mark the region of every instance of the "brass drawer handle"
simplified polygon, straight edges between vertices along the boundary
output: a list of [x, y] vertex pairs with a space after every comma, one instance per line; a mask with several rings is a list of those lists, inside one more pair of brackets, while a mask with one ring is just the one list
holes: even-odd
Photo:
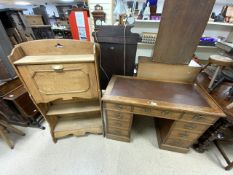
[[196, 120], [197, 121], [206, 119], [205, 118], [205, 117], [200, 115], [196, 115], [192, 117], [192, 120]]
[[124, 107], [121, 105], [116, 105], [116, 107], [118, 110], [122, 110]]
[[56, 72], [63, 72], [64, 68], [64, 66], [62, 65], [52, 65], [52, 69]]
[[188, 137], [188, 133], [184, 132], [185, 133], [181, 133], [177, 134], [179, 135], [179, 137], [183, 138], [187, 138]]
[[184, 129], [191, 129], [189, 130], [194, 129], [197, 127], [192, 124], [185, 124], [184, 127]]
[[151, 110], [150, 108], [146, 108], [145, 107], [144, 112], [148, 113], [152, 111]]
[[171, 112], [167, 111], [163, 111], [160, 113], [164, 116], [169, 114]]
[[116, 113], [116, 118], [121, 119], [122, 119], [122, 115], [123, 114], [119, 113], [117, 115]]

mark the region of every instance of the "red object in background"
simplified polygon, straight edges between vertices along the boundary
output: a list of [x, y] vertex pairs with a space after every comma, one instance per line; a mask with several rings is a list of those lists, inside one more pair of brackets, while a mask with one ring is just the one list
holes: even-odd
[[90, 33], [88, 21], [88, 15], [86, 11], [72, 11], [69, 16], [69, 22], [71, 29], [71, 31], [73, 39], [88, 41], [90, 41]]

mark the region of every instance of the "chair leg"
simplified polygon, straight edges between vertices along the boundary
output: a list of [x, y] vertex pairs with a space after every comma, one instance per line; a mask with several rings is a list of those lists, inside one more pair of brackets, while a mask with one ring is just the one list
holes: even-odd
[[5, 134], [3, 129], [0, 129], [0, 135], [2, 138], [7, 144], [11, 149], [14, 149], [14, 145], [11, 141], [9, 137], [8, 138], [7, 134]]
[[25, 133], [24, 133], [18, 129], [12, 126], [6, 122], [4, 121], [0, 121], [0, 124], [4, 126], [7, 130], [8, 132], [10, 130], [16, 133], [17, 134], [22, 135], [20, 136], [25, 136]]
[[25, 133], [18, 129], [10, 125], [8, 125], [7, 129], [8, 129], [14, 132], [19, 135], [24, 136], [25, 136]]
[[227, 167], [226, 165], [225, 170], [231, 170], [233, 167], [233, 162], [231, 162]]

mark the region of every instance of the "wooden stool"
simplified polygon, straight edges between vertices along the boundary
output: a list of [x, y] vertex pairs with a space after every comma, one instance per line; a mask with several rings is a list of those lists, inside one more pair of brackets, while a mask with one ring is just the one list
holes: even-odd
[[25, 133], [24, 133], [18, 129], [12, 126], [6, 122], [2, 120], [0, 120], [0, 137], [2, 137], [2, 138], [8, 145], [12, 150], [14, 147], [14, 145], [10, 139], [7, 134], [8, 133], [11, 131], [22, 136], [25, 136]]
[[208, 88], [210, 93], [214, 88], [213, 87], [213, 86], [216, 79], [218, 75], [222, 70], [225, 66], [226, 67], [233, 65], [233, 60], [231, 58], [219, 55], [211, 55], [209, 59], [209, 63], [205, 66], [205, 68], [209, 65], [213, 64], [217, 65], [217, 69], [216, 69], [214, 74], [210, 82]]

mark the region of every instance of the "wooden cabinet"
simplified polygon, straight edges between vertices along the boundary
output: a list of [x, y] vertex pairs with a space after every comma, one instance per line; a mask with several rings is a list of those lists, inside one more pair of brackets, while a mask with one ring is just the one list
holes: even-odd
[[[88, 133], [102, 133], [102, 126], [100, 100], [100, 94], [98, 78], [98, 73], [96, 69], [96, 60], [97, 56], [96, 52], [96, 48], [93, 43], [70, 40], [42, 40], [25, 43], [17, 46], [13, 51], [10, 57], [11, 60], [14, 64], [17, 72], [27, 88], [37, 106], [48, 122], [50, 126], [51, 133], [55, 142], [57, 138], [64, 137], [70, 135], [74, 135], [79, 136]], [[30, 49], [35, 46], [34, 50]]]

